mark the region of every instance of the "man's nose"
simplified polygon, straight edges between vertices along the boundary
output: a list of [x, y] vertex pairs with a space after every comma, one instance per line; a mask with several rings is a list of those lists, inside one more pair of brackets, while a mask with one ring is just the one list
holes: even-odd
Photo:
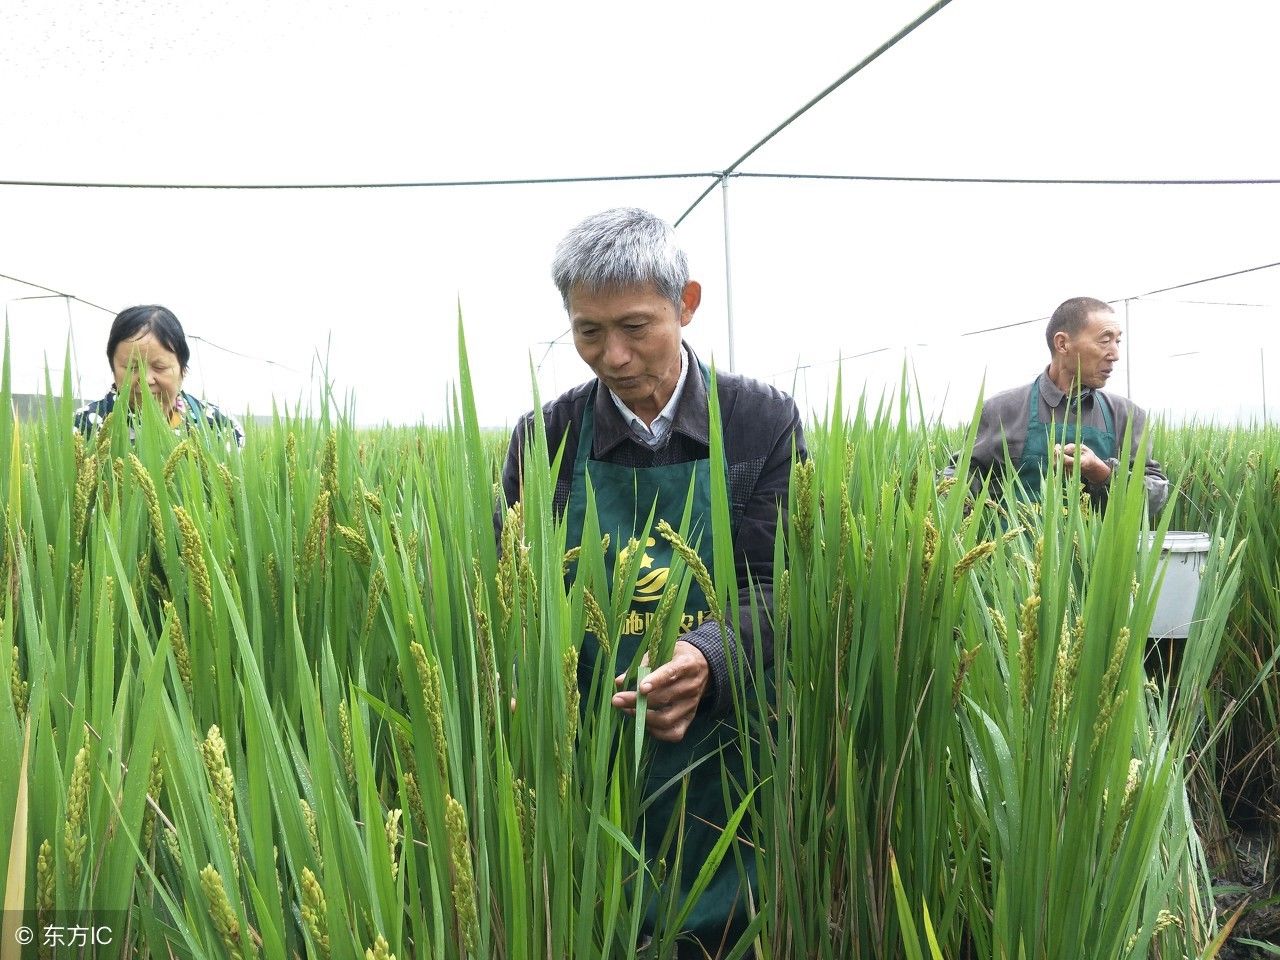
[[631, 351], [625, 341], [625, 337], [619, 334], [609, 334], [606, 340], [604, 354], [605, 363], [611, 369], [620, 369], [628, 363], [631, 355]]

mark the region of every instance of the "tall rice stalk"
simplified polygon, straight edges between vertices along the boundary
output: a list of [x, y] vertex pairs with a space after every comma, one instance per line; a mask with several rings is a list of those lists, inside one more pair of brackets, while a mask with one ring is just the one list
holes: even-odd
[[[1271, 425], [1244, 431], [1199, 424], [1175, 429], [1166, 426], [1159, 437], [1165, 457], [1183, 478], [1169, 507], [1173, 525], [1185, 529], [1206, 529], [1216, 516], [1236, 512], [1239, 516], [1241, 580], [1240, 599], [1229, 612], [1222, 652], [1205, 687], [1203, 699], [1210, 735], [1196, 746], [1198, 762], [1193, 801], [1216, 877], [1238, 885], [1247, 878], [1258, 887], [1257, 893], [1265, 900], [1276, 879], [1265, 868], [1265, 850], [1275, 842], [1274, 826], [1280, 807], [1280, 675], [1277, 671], [1277, 627], [1280, 623], [1280, 582], [1275, 559], [1280, 549], [1280, 517], [1274, 505], [1280, 493], [1280, 433]], [[1238, 860], [1233, 838], [1245, 835], [1262, 838], [1260, 861], [1264, 868]], [[1243, 930], [1255, 925], [1248, 915], [1239, 924]]]
[[[87, 441], [71, 435], [70, 382], [31, 424], [11, 416], [7, 360], [0, 385], [0, 479], [6, 491], [0, 569], [0, 770], [18, 770], [29, 724], [28, 797], [21, 896], [28, 915], [110, 910], [117, 956], [634, 957], [646, 915], [662, 919], [647, 957], [670, 953], [686, 906], [672, 896], [678, 839], [668, 827], [661, 860], [646, 862], [637, 833], [644, 805], [647, 738], [610, 704], [614, 675], [642, 669], [617, 655], [641, 553], [606, 577], [607, 546], [590, 508], [581, 544], [570, 544], [551, 507], [558, 457], [536, 423], [521, 502], [494, 539], [496, 461], [504, 441], [478, 427], [465, 358], [454, 408], [445, 426], [360, 431], [332, 399], [313, 419], [285, 409], [249, 432], [245, 450], [203, 431], [175, 437], [148, 404], [133, 431], [120, 415]], [[1183, 789], [1186, 758], [1203, 730], [1194, 695], [1172, 702], [1146, 687], [1139, 659], [1159, 574], [1156, 556], [1138, 551], [1142, 491], [1120, 483], [1105, 520], [1071, 502], [1043, 513], [972, 502], [936, 475], [953, 435], [912, 415], [905, 402], [844, 416], [841, 398], [810, 434], [812, 463], [797, 468], [772, 574], [773, 601], [746, 614], [775, 624], [777, 660], [734, 697], [750, 763], [745, 781], [725, 781], [727, 807], [741, 813], [716, 853], [738, 865], [757, 857], [761, 882], [748, 935], [724, 954], [772, 957], [1051, 957], [1197, 954], [1216, 932]], [[1225, 623], [1266, 622], [1267, 585], [1251, 542], [1269, 535], [1260, 484], [1237, 521], [1251, 544], [1233, 558], [1233, 509], [1211, 507], [1216, 535], [1197, 634], [1188, 644], [1179, 691], [1201, 689]], [[713, 595], [739, 629], [721, 436], [713, 432]], [[0, 777], [0, 852], [12, 847], [17, 778]], [[673, 617], [639, 645], [661, 660], [676, 639]], [[609, 651], [581, 678], [579, 653], [588, 631]], [[694, 572], [677, 562], [668, 588], [678, 604]], [[1248, 605], [1231, 607], [1243, 562]]]
[[[1061, 492], [1079, 487], [1055, 473], [1046, 480], [1046, 509], [967, 500], [962, 489], [937, 480], [944, 435], [908, 426], [907, 408], [900, 405], [896, 417], [859, 407], [851, 424], [836, 416], [821, 429], [813, 464], [796, 469], [785, 553], [779, 546], [774, 577], [789, 581], [772, 616], [779, 627], [776, 707], [759, 697], [751, 706], [762, 749], [755, 843], [764, 863], [759, 950], [766, 956], [921, 956], [926, 945], [933, 956], [1034, 957], [1181, 955], [1208, 945], [1216, 924], [1184, 788], [1187, 754], [1202, 726], [1195, 696], [1172, 700], [1149, 686], [1140, 664], [1160, 577], [1157, 551], [1139, 552], [1146, 507], [1140, 479], [1116, 481], [1105, 520]], [[1200, 690], [1213, 664], [1239, 579], [1228, 517], [1208, 567], [1196, 634], [1188, 643], [1179, 689]]]

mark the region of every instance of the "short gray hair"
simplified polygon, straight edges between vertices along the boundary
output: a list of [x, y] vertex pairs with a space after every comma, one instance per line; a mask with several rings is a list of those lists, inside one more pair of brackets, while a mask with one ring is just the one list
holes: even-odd
[[1085, 327], [1091, 314], [1096, 313], [1114, 313], [1113, 306], [1103, 301], [1089, 297], [1076, 297], [1063, 302], [1055, 310], [1050, 319], [1046, 329], [1046, 340], [1051, 354], [1054, 349], [1054, 338], [1058, 332], [1064, 332], [1073, 338]]
[[567, 309], [570, 290], [579, 286], [591, 291], [641, 286], [652, 283], [665, 298], [678, 305], [689, 279], [687, 258], [677, 244], [673, 227], [644, 209], [632, 208], [615, 208], [587, 217], [571, 230], [558, 245], [552, 267], [552, 276]]

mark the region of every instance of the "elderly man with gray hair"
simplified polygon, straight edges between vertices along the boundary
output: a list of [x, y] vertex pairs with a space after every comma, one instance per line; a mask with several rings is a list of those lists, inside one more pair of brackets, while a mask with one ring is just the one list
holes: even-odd
[[[569, 547], [581, 543], [589, 479], [601, 530], [610, 534], [610, 574], [619, 548], [635, 537], [646, 551], [616, 663], [630, 663], [663, 590], [673, 548], [655, 529], [661, 519], [679, 529], [692, 491], [691, 529], [701, 532], [694, 542], [708, 568], [712, 568], [709, 370], [682, 337], [700, 303], [702, 293], [668, 224], [641, 209], [612, 209], [587, 218], [561, 240], [551, 271], [569, 316], [575, 348], [596, 377], [560, 396], [542, 409], [550, 451], [564, 446], [553, 506], [567, 521]], [[692, 764], [683, 814], [674, 807], [679, 789], [662, 790], [646, 812], [646, 856], [654, 859], [672, 818], [684, 820], [684, 848], [677, 895], [683, 899], [737, 804], [725, 804], [724, 768], [734, 780], [742, 764], [732, 707], [733, 671], [750, 672], [758, 653], [771, 664], [773, 640], [770, 618], [774, 546], [779, 516], [785, 514], [793, 455], [806, 456], [800, 418], [793, 399], [766, 384], [722, 371], [716, 378], [741, 610], [741, 635], [723, 635], [695, 582], [681, 617], [681, 634], [669, 663], [654, 664], [638, 690], [647, 697], [645, 727], [655, 744], [647, 788], [655, 793]], [[747, 924], [747, 893], [731, 855], [724, 861], [681, 932], [713, 956]], [[521, 468], [532, 412], [515, 427], [501, 479], [508, 505], [521, 499]], [[589, 634], [579, 657], [579, 684], [585, 697], [600, 648]], [[638, 691], [625, 688], [625, 675], [617, 677], [613, 706], [634, 716]], [[654, 529], [641, 529], [653, 509]], [[747, 856], [747, 868], [754, 887], [754, 862]]]
[[[1023, 498], [1038, 499], [1051, 458], [1059, 462], [1067, 475], [1075, 475], [1096, 507], [1105, 508], [1112, 473], [1119, 467], [1120, 445], [1127, 432], [1130, 436], [1130, 459], [1136, 466], [1146, 419], [1146, 413], [1128, 398], [1103, 391], [1118, 362], [1122, 330], [1110, 305], [1094, 298], [1076, 297], [1059, 304], [1049, 320], [1045, 334], [1050, 356], [1049, 365], [1030, 383], [992, 396], [983, 405], [971, 462], [975, 486], [1004, 463], [1005, 452], [1018, 477], [1017, 493]], [[1150, 516], [1157, 517], [1169, 496], [1169, 483], [1159, 463], [1147, 458], [1143, 471]]]

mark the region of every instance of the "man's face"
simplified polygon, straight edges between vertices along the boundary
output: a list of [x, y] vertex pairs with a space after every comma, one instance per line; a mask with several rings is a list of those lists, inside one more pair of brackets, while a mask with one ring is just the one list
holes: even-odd
[[1121, 328], [1114, 313], [1107, 311], [1095, 311], [1090, 314], [1084, 327], [1073, 337], [1066, 337], [1064, 363], [1065, 369], [1073, 376], [1078, 368], [1080, 382], [1083, 387], [1098, 389], [1104, 387], [1119, 359]]
[[166, 415], [172, 409], [183, 381], [181, 365], [176, 355], [161, 344], [148, 330], [141, 336], [134, 339], [120, 342], [115, 349], [112, 364], [115, 383], [118, 388], [123, 388], [126, 382], [132, 382], [131, 406], [137, 408], [144, 386], [153, 395]]
[[691, 280], [685, 288], [678, 306], [661, 295], [653, 285], [591, 291], [576, 287], [571, 289], [568, 298], [568, 310], [575, 346], [580, 356], [602, 382], [638, 415], [657, 415], [672, 395], [681, 370], [681, 329], [690, 322], [700, 300], [700, 286]]

